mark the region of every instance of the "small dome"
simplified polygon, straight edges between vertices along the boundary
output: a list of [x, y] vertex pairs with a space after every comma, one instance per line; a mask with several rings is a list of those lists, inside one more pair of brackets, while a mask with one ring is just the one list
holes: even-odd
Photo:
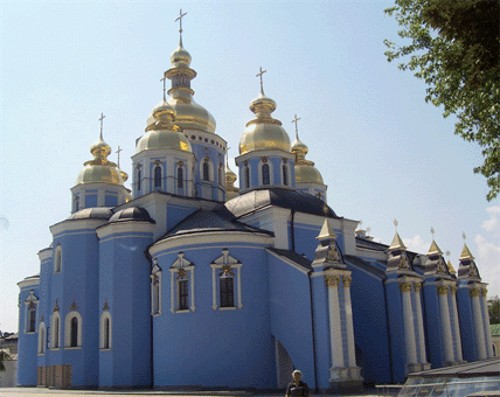
[[70, 220], [93, 219], [99, 219], [108, 220], [113, 214], [110, 208], [102, 207], [95, 208], [86, 208], [78, 211], [70, 215], [67, 219]]
[[173, 67], [189, 67], [192, 59], [191, 56], [188, 51], [181, 46], [179, 46], [174, 50], [170, 56], [170, 61]]
[[180, 98], [169, 98], [169, 103], [174, 109], [176, 113], [176, 124], [180, 126], [184, 130], [195, 130], [214, 133], [216, 128], [216, 123], [212, 114], [202, 106], [195, 102], [192, 97], [189, 102], [185, 102]]
[[296, 183], [311, 183], [324, 184], [321, 174], [314, 165], [314, 163], [309, 161], [306, 163], [295, 164], [295, 169]]
[[76, 180], [76, 184], [97, 183], [108, 183], [118, 185], [123, 185], [123, 180], [120, 171], [117, 167], [115, 163], [109, 162], [106, 164], [94, 164], [92, 160], [88, 162], [86, 162], [84, 167], [81, 171]]
[[141, 207], [130, 207], [119, 211], [114, 214], [109, 221], [109, 223], [124, 222], [136, 221], [143, 222], [156, 223], [150, 216], [147, 210]]
[[276, 108], [276, 102], [262, 94], [251, 102], [250, 109], [256, 116], [256, 118], [248, 122], [240, 140], [239, 149], [240, 155], [253, 151], [268, 150], [278, 150], [290, 152], [290, 139], [287, 133], [282, 126], [282, 122], [274, 118], [270, 115]]
[[298, 139], [295, 139], [291, 147], [291, 151], [299, 157], [300, 155], [303, 158], [308, 154], [309, 150], [308, 146], [302, 142]]

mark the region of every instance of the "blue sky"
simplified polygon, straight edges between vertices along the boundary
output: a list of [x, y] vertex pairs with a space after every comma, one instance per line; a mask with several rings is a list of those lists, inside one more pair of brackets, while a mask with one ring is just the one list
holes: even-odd
[[189, 13], [184, 20], [184, 45], [193, 57], [192, 66], [199, 74], [192, 84], [197, 102], [209, 109], [217, 121], [217, 133], [229, 142], [231, 159], [237, 156], [237, 146], [246, 122], [253, 116], [247, 107], [260, 90], [256, 74], [261, 66], [269, 71], [264, 75], [264, 92], [278, 103], [275, 115], [293, 138], [293, 114], [300, 116], [299, 129], [301, 140], [309, 146], [309, 154], [328, 185], [328, 202], [338, 215], [362, 221], [377, 241], [390, 242], [394, 233], [393, 218], [399, 218], [399, 232], [410, 248], [426, 253], [431, 241], [431, 225], [436, 230], [435, 238], [442, 251], [448, 251], [455, 268], [463, 245], [462, 232], [467, 234], [467, 243], [476, 258], [483, 279], [490, 283], [489, 295], [500, 295], [500, 201], [486, 202], [487, 187], [483, 179], [471, 170], [482, 161], [479, 148], [453, 135], [453, 119], [443, 119], [440, 110], [424, 102], [425, 86], [408, 73], [385, 61], [383, 39], [396, 38], [397, 24], [382, 11], [392, 4], [388, 1], [268, 2], [260, 1], [162, 2], [161, 1], [0, 2], [0, 104], [0, 331], [17, 330], [17, 281], [40, 270], [36, 253], [50, 244], [49, 226], [70, 215], [70, 191], [84, 161], [91, 159], [89, 148], [98, 138], [100, 112], [105, 113], [104, 138], [115, 149], [122, 146], [121, 166], [129, 174], [135, 139], [144, 133], [146, 117], [161, 97], [161, 76], [169, 66], [169, 56], [178, 44], [178, 27], [174, 22], [181, 7]]

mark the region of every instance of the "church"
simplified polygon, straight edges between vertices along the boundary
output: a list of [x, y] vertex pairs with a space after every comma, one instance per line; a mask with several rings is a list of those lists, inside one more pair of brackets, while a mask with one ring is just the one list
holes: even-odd
[[85, 162], [71, 190], [71, 215], [49, 227], [53, 243], [39, 251], [40, 272], [19, 282], [19, 318], [18, 385], [63, 388], [172, 388], [279, 389], [288, 384], [292, 369], [300, 369], [311, 389], [328, 390], [356, 389], [365, 384], [403, 383], [409, 373], [493, 357], [486, 298], [487, 291], [470, 249], [464, 244], [457, 272], [434, 240], [426, 253], [410, 252], [396, 231], [391, 244], [377, 243], [359, 228], [359, 222], [339, 214], [327, 204], [327, 187], [306, 144], [300, 141], [296, 115], [293, 142], [279, 119], [272, 117], [278, 103], [264, 93], [263, 68], [259, 70], [260, 92], [250, 103], [251, 116], [243, 129], [234, 166], [228, 163], [228, 143], [216, 131], [216, 120], [206, 108], [195, 102], [192, 82], [198, 74], [191, 66], [191, 54], [183, 47], [181, 10], [179, 46], [170, 55], [170, 65], [163, 75], [163, 97], [148, 116], [143, 134], [135, 141], [130, 189], [125, 184], [129, 176], [108, 158], [112, 149], [104, 140], [102, 114], [98, 141], [90, 147], [91, 158]]

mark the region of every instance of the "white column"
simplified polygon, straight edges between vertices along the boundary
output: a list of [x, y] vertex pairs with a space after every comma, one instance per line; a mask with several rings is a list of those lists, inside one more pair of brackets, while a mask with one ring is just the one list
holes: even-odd
[[458, 315], [456, 295], [457, 286], [451, 286], [451, 308], [453, 325], [452, 323], [454, 338], [456, 345], [456, 349], [457, 355], [456, 353], [455, 361], [462, 362], [463, 360], [460, 329]]
[[441, 325], [442, 331], [441, 333], [444, 351], [445, 364], [449, 364], [453, 362], [454, 355], [453, 352], [453, 338], [451, 330], [450, 316], [448, 302], [448, 286], [442, 285], [437, 287], [438, 291], [440, 310]]
[[407, 364], [416, 364], [417, 362], [416, 346], [415, 333], [411, 301], [411, 284], [407, 282], [400, 285], [400, 289], [402, 294], [403, 309], [404, 331], [405, 341], [407, 356]]
[[418, 343], [418, 347], [420, 355], [420, 363], [425, 364], [427, 363], [426, 352], [424, 329], [423, 320], [422, 309], [420, 292], [421, 288], [421, 284], [417, 282], [414, 286], [415, 292], [416, 312], [417, 320], [418, 328], [417, 326]]
[[472, 308], [475, 328], [475, 338], [477, 347], [478, 357], [481, 360], [487, 357], [486, 353], [484, 333], [483, 322], [480, 300], [480, 295], [481, 293], [479, 288], [473, 287], [470, 292], [472, 304]]
[[343, 352], [341, 328], [340, 309], [338, 291], [340, 276], [328, 276], [326, 280], [328, 288], [329, 315], [330, 333], [331, 356], [332, 366], [331, 370], [344, 367]]
[[483, 317], [483, 327], [485, 331], [486, 346], [486, 350], [487, 358], [493, 357], [493, 349], [489, 324], [489, 315], [487, 303], [487, 289], [482, 287], [481, 292], [481, 298], [482, 296], [481, 302]]
[[347, 366], [353, 368], [351, 367], [356, 367], [355, 350], [354, 336], [353, 325], [352, 308], [350, 290], [350, 286], [352, 279], [350, 275], [349, 276], [343, 275], [344, 297], [344, 307], [346, 315], [346, 322], [348, 357], [348, 361]]

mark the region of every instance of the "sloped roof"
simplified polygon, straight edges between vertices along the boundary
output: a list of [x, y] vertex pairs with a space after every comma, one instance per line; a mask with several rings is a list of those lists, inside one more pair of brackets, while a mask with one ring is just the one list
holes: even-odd
[[312, 270], [311, 261], [306, 257], [295, 252], [296, 251], [282, 249], [272, 248], [268, 248], [268, 250], [277, 254], [278, 255], [287, 259], [308, 270]]
[[263, 189], [253, 190], [238, 196], [229, 201], [224, 205], [237, 217], [271, 206], [275, 206], [290, 209], [299, 212], [322, 216], [338, 218], [334, 211], [322, 200], [312, 195], [283, 188], [273, 188], [269, 189]]
[[222, 231], [235, 231], [253, 233], [257, 232], [272, 235], [274, 234], [272, 232], [250, 226], [237, 220], [233, 214], [228, 209], [223, 206], [220, 206], [213, 210], [198, 210], [180, 222], [166, 233], [161, 239], [182, 235], [197, 233], [202, 233]]
[[372, 274], [381, 279], [385, 278], [385, 269], [381, 269], [386, 266], [384, 265], [373, 262], [369, 262], [362, 259], [358, 257], [350, 255], [344, 255], [344, 259], [346, 264], [360, 268]]

